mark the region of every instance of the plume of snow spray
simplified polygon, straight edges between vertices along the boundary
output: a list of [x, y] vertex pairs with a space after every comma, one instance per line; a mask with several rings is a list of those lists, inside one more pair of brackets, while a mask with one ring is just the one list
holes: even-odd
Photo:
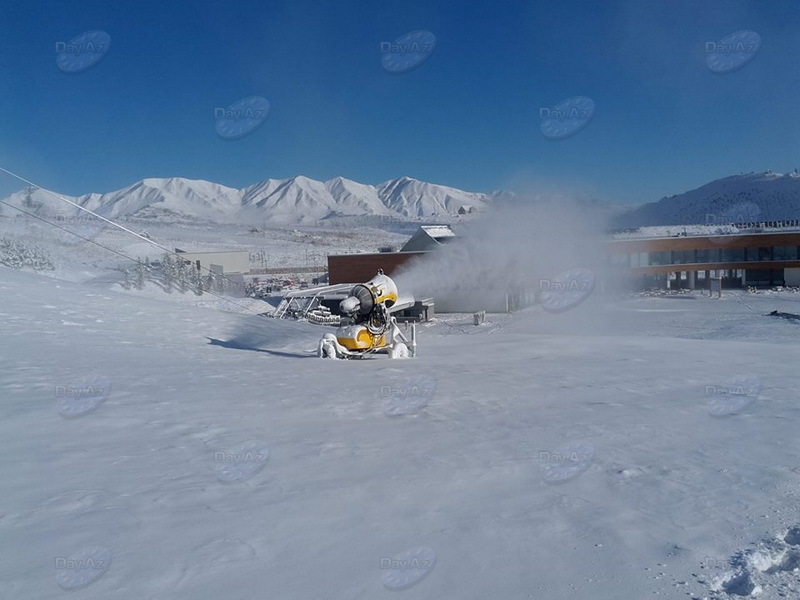
[[502, 292], [520, 290], [539, 292], [568, 270], [579, 268], [591, 271], [598, 286], [602, 286], [604, 258], [603, 247], [605, 222], [596, 209], [562, 197], [529, 195], [502, 200], [486, 216], [461, 232], [462, 237], [447, 244], [433, 252], [412, 261], [395, 276], [399, 288], [412, 294], [415, 298], [432, 297], [438, 302], [449, 303], [453, 298], [462, 304], [468, 304], [471, 297], [480, 305], [480, 298], [485, 298], [487, 290]]

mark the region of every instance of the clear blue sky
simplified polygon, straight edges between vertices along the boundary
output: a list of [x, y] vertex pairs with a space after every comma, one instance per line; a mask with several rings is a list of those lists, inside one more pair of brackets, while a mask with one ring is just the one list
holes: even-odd
[[[512, 188], [563, 189], [613, 202], [637, 203], [680, 192], [729, 174], [767, 168], [785, 172], [800, 166], [800, 75], [800, 4], [796, 0], [612, 1], [421, 0], [393, 2], [375, 0], [307, 1], [69, 1], [6, 0], [0, 25], [4, 47], [0, 55], [0, 164], [64, 194], [111, 191], [146, 177], [184, 176], [240, 187], [265, 179], [303, 175], [324, 180], [338, 175], [372, 184], [403, 175], [475, 191]], [[745, 28], [761, 35], [761, 51], [746, 65], [733, 73], [714, 74], [705, 63], [705, 44]], [[564, 140], [547, 139], [540, 130], [539, 110], [574, 96], [587, 96], [595, 102], [595, 115], [586, 127]], [[215, 131], [214, 110], [249, 96], [264, 96], [272, 106], [262, 127], [237, 140], [222, 139]], [[419, 68], [400, 74], [382, 69], [380, 44], [415, 30], [428, 30], [436, 36], [436, 49]], [[80, 73], [63, 73], [56, 64], [56, 43], [99, 28], [111, 36], [110, 51], [100, 63]], [[1, 176], [2, 191], [22, 187]]]

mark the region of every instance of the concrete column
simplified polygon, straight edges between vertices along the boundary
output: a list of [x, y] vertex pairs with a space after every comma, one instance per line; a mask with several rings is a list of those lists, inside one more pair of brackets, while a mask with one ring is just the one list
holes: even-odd
[[695, 290], [696, 276], [695, 271], [688, 271], [687, 274], [687, 279], [688, 289], [693, 290]]

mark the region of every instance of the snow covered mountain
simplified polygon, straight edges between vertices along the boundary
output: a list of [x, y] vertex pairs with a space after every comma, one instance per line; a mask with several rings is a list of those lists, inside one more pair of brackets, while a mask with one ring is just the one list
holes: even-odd
[[[147, 217], [170, 215], [208, 219], [220, 218], [239, 209], [238, 190], [209, 182], [179, 178], [148, 178], [120, 190], [103, 194], [92, 193], [76, 197], [61, 194], [57, 195], [88, 209], [111, 218], [130, 216]], [[81, 211], [55, 198], [51, 192], [42, 189], [29, 187], [14, 193], [4, 200], [9, 203], [39, 215], [50, 215], [71, 216], [78, 215]], [[15, 211], [8, 210], [9, 215]]]
[[460, 209], [472, 207], [479, 209], [483, 207], [487, 200], [486, 195], [466, 192], [449, 187], [430, 184], [407, 177], [403, 177], [395, 180], [388, 181], [378, 186], [379, 197], [386, 206], [406, 217], [422, 217], [430, 215], [456, 215]]
[[[222, 223], [247, 223], [285, 226], [315, 224], [345, 219], [348, 223], [356, 219], [447, 220], [461, 214], [485, 210], [490, 203], [503, 203], [508, 193], [496, 192], [490, 194], [474, 193], [405, 177], [390, 180], [376, 186], [360, 183], [340, 177], [323, 182], [300, 176], [287, 179], [267, 179], [239, 190], [207, 181], [181, 178], [148, 178], [120, 190], [103, 194], [93, 193], [75, 197], [61, 195], [86, 208], [112, 218], [128, 217], [162, 219], [209, 220]], [[613, 213], [612, 228], [703, 224], [727, 224], [749, 220], [768, 221], [800, 218], [800, 172], [782, 174], [767, 171], [732, 176], [717, 180], [690, 191]], [[6, 197], [6, 202], [39, 215], [76, 216], [79, 210], [59, 201], [44, 189], [26, 188]], [[0, 214], [11, 216], [16, 212], [0, 205]]]
[[618, 215], [615, 220], [616, 227], [637, 227], [658, 225], [725, 224], [752, 220], [761, 221], [800, 219], [800, 174], [796, 171], [786, 175], [768, 171], [735, 175], [717, 180], [685, 193], [663, 198], [659, 201], [645, 204]]
[[[109, 217], [174, 218], [213, 220], [219, 222], [266, 222], [277, 225], [312, 224], [335, 217], [381, 216], [401, 219], [431, 217], [452, 217], [464, 212], [481, 211], [491, 202], [491, 195], [466, 192], [445, 186], [428, 183], [408, 177], [391, 180], [377, 186], [363, 184], [340, 177], [323, 182], [301, 176], [282, 180], [268, 179], [238, 190], [207, 181], [181, 178], [149, 178], [117, 191], [101, 194], [94, 193], [76, 197], [60, 195], [79, 205]], [[26, 188], [11, 195], [4, 201], [39, 215], [77, 216], [80, 210], [58, 200], [45, 190]]]

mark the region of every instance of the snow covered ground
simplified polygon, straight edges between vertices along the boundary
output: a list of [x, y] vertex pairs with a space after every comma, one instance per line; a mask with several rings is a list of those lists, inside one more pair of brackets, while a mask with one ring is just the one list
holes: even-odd
[[[188, 252], [245, 250], [252, 253], [251, 268], [298, 267], [327, 265], [327, 254], [361, 252], [376, 252], [380, 246], [393, 245], [398, 249], [418, 227], [412, 224], [398, 232], [362, 227], [357, 229], [310, 227], [261, 229], [260, 222], [250, 226], [197, 221], [122, 219], [119, 224], [137, 233], [146, 232], [153, 242], [171, 250], [177, 247]], [[109, 271], [124, 265], [130, 266], [138, 258], [160, 259], [164, 252], [159, 248], [90, 216], [84, 219], [56, 222], [71, 232], [77, 232], [90, 242], [55, 228], [51, 225], [26, 217], [8, 218], [0, 217], [0, 235], [38, 245], [48, 251], [56, 265], [55, 275], [59, 278], [82, 282], [98, 277], [106, 280], [113, 274]], [[259, 232], [250, 232], [254, 226]], [[117, 273], [116, 279], [121, 279], [121, 273]]]
[[511, 315], [491, 315], [477, 328], [464, 316], [446, 315], [421, 328], [418, 360], [320, 361], [309, 356], [324, 328], [233, 313], [111, 291], [107, 284], [73, 282], [0, 268], [0, 438], [4, 447], [0, 460], [0, 598], [165, 599], [337, 598], [623, 599], [662, 598], [799, 597], [800, 501], [800, 440], [798, 436], [798, 322], [765, 315], [772, 310], [800, 314], [798, 294], [726, 294], [721, 300], [646, 298], [604, 302], [595, 296], [569, 312], [550, 314], [537, 307]]

